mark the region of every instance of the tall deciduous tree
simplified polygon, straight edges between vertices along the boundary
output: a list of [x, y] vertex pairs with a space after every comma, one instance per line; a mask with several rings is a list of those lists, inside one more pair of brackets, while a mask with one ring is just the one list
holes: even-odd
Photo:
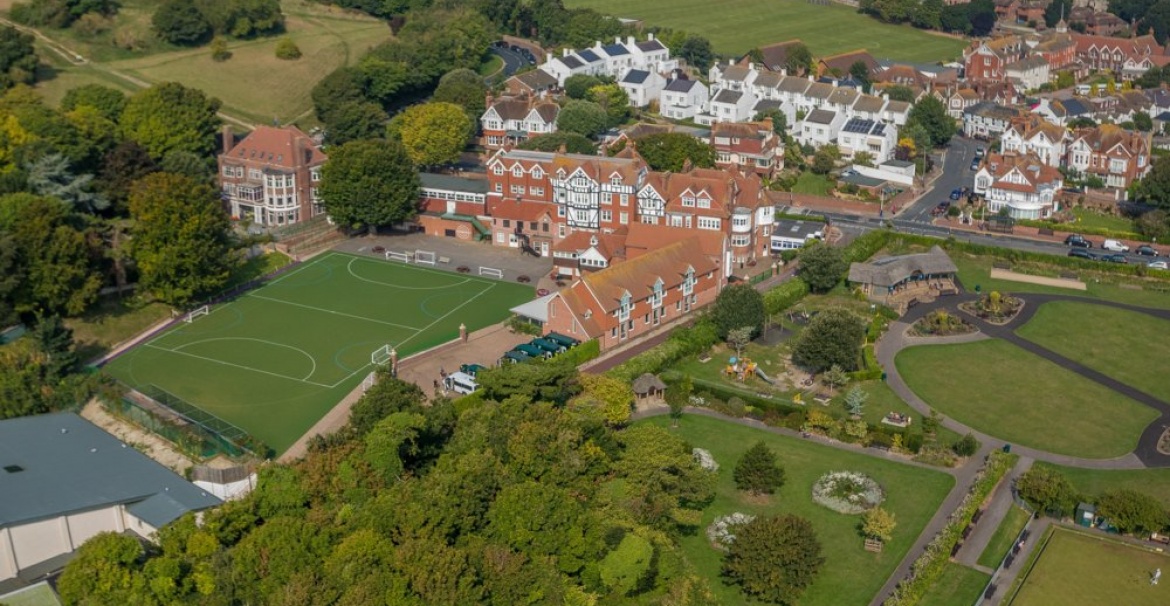
[[61, 110], [67, 112], [82, 106], [89, 106], [95, 108], [106, 118], [115, 122], [119, 120], [127, 100], [126, 95], [121, 91], [99, 84], [88, 84], [73, 88], [67, 91], [61, 102]]
[[636, 140], [636, 150], [653, 170], [677, 172], [682, 171], [687, 163], [695, 167], [704, 168], [714, 168], [716, 156], [713, 146], [685, 133], [658, 133], [645, 136]]
[[883, 542], [887, 542], [891, 540], [893, 532], [896, 527], [896, 518], [894, 514], [881, 507], [876, 507], [864, 513], [862, 523], [862, 533], [867, 537], [879, 540]]
[[155, 31], [162, 39], [172, 44], [181, 45], [196, 45], [209, 39], [213, 30], [211, 25], [201, 11], [196, 6], [193, 0], [167, 0], [158, 7], [152, 17], [152, 24]]
[[155, 173], [144, 178], [133, 186], [129, 201], [131, 215], [136, 222], [130, 251], [139, 269], [141, 287], [160, 300], [177, 307], [182, 307], [222, 288], [239, 262], [229, 240], [229, 222], [217, 192], [208, 185], [184, 176], [165, 173]]
[[941, 146], [948, 142], [957, 132], [957, 126], [955, 121], [947, 112], [945, 105], [938, 99], [932, 96], [925, 96], [916, 103], [910, 111], [907, 120], [907, 125], [918, 124], [924, 127], [929, 135], [932, 146]]
[[1159, 500], [1149, 495], [1127, 489], [1104, 493], [1098, 501], [1098, 513], [1106, 519], [1121, 532], [1147, 533], [1160, 532], [1167, 526], [1168, 520], [1167, 509]]
[[713, 47], [708, 39], [695, 34], [690, 34], [675, 48], [675, 55], [686, 60], [688, 64], [704, 72], [709, 69], [715, 58]]
[[1134, 188], [1137, 197], [1170, 212], [1170, 156], [1156, 156], [1150, 171]]
[[376, 232], [378, 226], [401, 222], [416, 216], [419, 186], [418, 176], [403, 146], [396, 141], [360, 140], [347, 143], [331, 150], [330, 160], [323, 169], [320, 197], [325, 208], [335, 222], [351, 228], [368, 227]]
[[519, 149], [536, 151], [555, 152], [563, 150], [568, 153], [581, 154], [594, 154], [597, 150], [596, 144], [584, 136], [574, 132], [559, 131], [552, 133], [541, 135], [525, 140], [517, 146]]
[[160, 84], [134, 94], [127, 103], [120, 120], [120, 127], [124, 136], [141, 144], [155, 160], [160, 160], [169, 152], [178, 150], [191, 152], [208, 158], [216, 150], [215, 137], [220, 121], [216, 114], [221, 104], [218, 99], [208, 97], [200, 90], [186, 87], [177, 83], [169, 82]]
[[0, 27], [0, 88], [6, 89], [17, 84], [31, 84], [34, 80], [38, 59], [35, 53], [33, 36], [15, 29], [13, 26]]
[[578, 100], [587, 100], [591, 88], [605, 83], [601, 79], [596, 76], [588, 74], [575, 74], [566, 79], [564, 85], [565, 94], [571, 99]]
[[135, 587], [133, 574], [139, 567], [137, 562], [142, 552], [142, 547], [136, 539], [127, 535], [104, 531], [86, 541], [78, 550], [70, 565], [60, 578], [57, 589], [66, 604], [115, 603], [132, 603]]
[[756, 494], [772, 494], [777, 490], [782, 487], [785, 481], [785, 472], [778, 462], [775, 454], [764, 442], [759, 441], [746, 451], [737, 463], [733, 472], [733, 477], [738, 489]]
[[794, 606], [807, 587], [812, 583], [825, 560], [821, 553], [821, 545], [809, 520], [791, 515], [777, 515], [757, 518], [740, 529], [723, 562], [723, 573], [748, 596], [765, 602], [787, 606]]
[[446, 73], [440, 79], [432, 97], [432, 101], [451, 103], [462, 107], [473, 120], [478, 120], [485, 110], [485, 98], [487, 90], [483, 77], [471, 69], [461, 68]]
[[788, 48], [785, 67], [788, 73], [794, 75], [802, 75], [810, 70], [813, 64], [813, 57], [811, 52], [805, 44], [801, 43], [797, 43]]
[[1042, 511], [1060, 516], [1071, 513], [1076, 504], [1079, 497], [1071, 482], [1060, 472], [1049, 467], [1037, 465], [1031, 468], [1018, 478], [1016, 484], [1019, 495], [1024, 499]]
[[599, 408], [606, 423], [612, 426], [619, 426], [624, 425], [630, 420], [631, 409], [634, 399], [634, 393], [629, 383], [609, 376], [598, 374], [582, 374], [580, 379], [583, 391], [579, 399], [586, 405], [593, 405]]
[[472, 130], [472, 123], [465, 111], [458, 105], [442, 102], [436, 102], [412, 106], [395, 118], [392, 124], [409, 157], [418, 166], [437, 166], [455, 162], [466, 145]]
[[0, 232], [8, 231], [15, 245], [17, 265], [23, 272], [23, 277], [12, 295], [17, 311], [22, 313], [37, 312], [49, 314], [76, 315], [82, 313], [96, 298], [101, 285], [101, 278], [94, 265], [97, 256], [90, 237], [73, 227], [66, 205], [58, 200], [26, 194], [13, 194], [0, 198]]
[[711, 313], [712, 318], [717, 328], [720, 338], [725, 339], [730, 331], [736, 329], [744, 327], [750, 327], [757, 333], [762, 330], [765, 318], [765, 312], [762, 295], [748, 284], [736, 284], [721, 291], [717, 297]]
[[593, 137], [605, 131], [608, 118], [604, 109], [594, 102], [581, 100], [574, 100], [569, 102], [563, 107], [558, 115], [557, 122], [558, 131], [563, 131], [576, 133], [586, 137]]
[[839, 248], [822, 243], [817, 243], [803, 249], [799, 255], [800, 267], [799, 278], [807, 283], [812, 292], [827, 292], [836, 286], [841, 280], [847, 268], [847, 264]]
[[612, 127], [622, 124], [629, 117], [631, 109], [628, 96], [624, 90], [615, 83], [595, 85], [589, 89], [588, 99], [599, 105], [606, 113], [608, 117], [608, 126]]
[[814, 372], [821, 372], [836, 365], [846, 370], [854, 370], [858, 367], [860, 352], [865, 331], [862, 321], [849, 310], [842, 308], [831, 308], [822, 311], [815, 316], [801, 333], [794, 347], [793, 362]]

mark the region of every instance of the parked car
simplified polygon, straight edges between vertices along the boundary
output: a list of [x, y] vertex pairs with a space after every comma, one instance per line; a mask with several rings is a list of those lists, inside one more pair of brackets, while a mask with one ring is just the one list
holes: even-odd
[[979, 158], [983, 156], [986, 150], [982, 147], [977, 147], [975, 153], [976, 158]]
[[970, 166], [970, 170], [973, 171], [977, 171], [979, 168], [980, 162], [978, 158], [974, 160], [973, 160]]
[[1150, 245], [1139, 245], [1134, 251], [1135, 254], [1143, 256], [1150, 256], [1155, 257], [1159, 256], [1159, 252]]
[[1104, 255], [1100, 258], [1105, 261], [1116, 263], [1125, 264], [1129, 262], [1127, 258], [1124, 254], [1118, 253], [1112, 254]]
[[1069, 246], [1079, 248], [1092, 248], [1093, 246], [1092, 242], [1078, 234], [1071, 234], [1065, 238], [1064, 243]]
[[1107, 239], [1102, 243], [1102, 248], [1114, 252], [1127, 252], [1130, 250], [1129, 246], [1124, 244], [1117, 240], [1111, 239]]
[[1162, 270], [1170, 270], [1170, 262], [1164, 261], [1155, 261], [1147, 264], [1147, 268]]
[[1097, 258], [1094, 254], [1082, 248], [1074, 248], [1070, 249], [1067, 256], [1093, 260]]
[[936, 216], [944, 214], [947, 212], [950, 206], [950, 200], [944, 200], [937, 205], [931, 212], [932, 216]]
[[950, 198], [952, 200], [959, 200], [963, 193], [963, 188], [957, 188], [951, 191]]

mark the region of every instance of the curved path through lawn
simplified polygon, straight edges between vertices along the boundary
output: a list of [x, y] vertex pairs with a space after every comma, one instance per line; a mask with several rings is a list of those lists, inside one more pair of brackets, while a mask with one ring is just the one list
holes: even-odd
[[[904, 348], [914, 345], [969, 342], [986, 338], [997, 338], [1012, 344], [1151, 408], [1160, 415], [1145, 428], [1133, 453], [1113, 459], [1093, 459], [1056, 454], [1012, 443], [1013, 452], [1037, 460], [1075, 467], [1102, 469], [1136, 469], [1146, 467], [1170, 467], [1170, 456], [1158, 452], [1157, 445], [1162, 434], [1170, 424], [1170, 402], [1164, 401], [1017, 335], [1014, 329], [1027, 323], [1044, 303], [1062, 301], [1101, 305], [1145, 314], [1170, 321], [1170, 310], [1156, 309], [1072, 295], [1023, 293], [1014, 295], [1024, 300], [1025, 304], [1019, 315], [1006, 325], [995, 325], [968, 315], [963, 316], [978, 326], [980, 334], [938, 338], [918, 338], [906, 336], [906, 331], [916, 320], [934, 310], [977, 299], [978, 295], [969, 294], [956, 297], [940, 298], [933, 302], [916, 306], [896, 322], [892, 323], [886, 334], [877, 342], [877, 358], [886, 371], [888, 384], [898, 396], [926, 416], [933, 409], [910, 388], [897, 370], [894, 357]], [[985, 444], [1002, 447], [1006, 441], [973, 429], [947, 416], [943, 423], [948, 428], [961, 433], [972, 433]]]

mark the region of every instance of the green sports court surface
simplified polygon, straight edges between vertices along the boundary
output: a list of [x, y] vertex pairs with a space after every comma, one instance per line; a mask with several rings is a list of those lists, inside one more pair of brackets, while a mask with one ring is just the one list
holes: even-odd
[[505, 320], [511, 307], [533, 299], [533, 288], [517, 284], [331, 251], [228, 303], [212, 307], [208, 314], [180, 324], [108, 363], [106, 371], [132, 387], [156, 386], [250, 433], [281, 454], [374, 369], [370, 354], [387, 345], [397, 349], [400, 359], [456, 338], [461, 322], [471, 331]]

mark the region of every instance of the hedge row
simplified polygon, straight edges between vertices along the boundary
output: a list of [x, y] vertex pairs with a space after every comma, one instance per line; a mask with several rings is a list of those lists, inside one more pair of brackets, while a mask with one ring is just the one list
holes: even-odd
[[678, 328], [672, 331], [668, 339], [663, 343], [631, 358], [610, 370], [606, 374], [624, 381], [631, 381], [645, 373], [657, 373], [686, 356], [698, 354], [718, 343], [718, 334], [713, 324], [705, 318], [701, 318], [691, 326]]
[[890, 597], [883, 602], [883, 606], [914, 606], [920, 603], [927, 591], [937, 584], [944, 572], [952, 551], [962, 537], [963, 530], [970, 524], [979, 508], [1002, 478], [1014, 465], [1018, 457], [995, 451], [988, 458], [984, 466], [978, 473], [971, 488], [958, 508], [951, 515], [947, 524], [927, 546], [923, 554], [915, 561], [907, 578], [899, 583]]
[[809, 215], [780, 212], [775, 213], [775, 220], [790, 220], [803, 221], [826, 222], [825, 216], [809, 214]]
[[1139, 233], [1131, 231], [1114, 230], [1112, 229], [1079, 225], [1072, 223], [1059, 223], [1050, 221], [1030, 220], [1016, 220], [1016, 225], [1066, 232], [1074, 232], [1082, 234], [1102, 236], [1107, 238], [1146, 241], [1150, 241], [1150, 238]]
[[808, 285], [802, 279], [791, 279], [766, 292], [763, 296], [766, 313], [771, 314], [779, 313], [792, 306], [809, 293]]
[[600, 356], [600, 342], [596, 339], [592, 339], [568, 350], [552, 358], [559, 361], [570, 360], [573, 366], [579, 366]]
[[883, 378], [884, 370], [879, 363], [876, 357], [875, 347], [873, 343], [868, 343], [863, 347], [862, 354], [863, 368], [849, 374], [852, 379], [860, 381], [873, 380], [879, 380]]

